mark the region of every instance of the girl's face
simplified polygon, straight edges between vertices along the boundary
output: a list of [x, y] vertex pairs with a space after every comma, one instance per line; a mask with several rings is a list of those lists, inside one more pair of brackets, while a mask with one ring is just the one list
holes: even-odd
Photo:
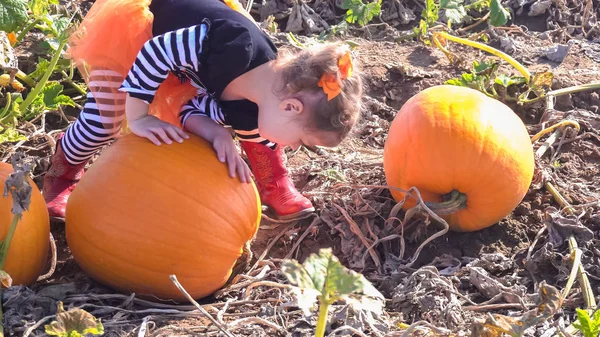
[[311, 146], [318, 146], [333, 147], [339, 144], [341, 141], [337, 135], [332, 132], [320, 132], [306, 126], [310, 124], [309, 113], [302, 102], [295, 98], [287, 98], [281, 101], [277, 101], [269, 102], [260, 108], [258, 119], [259, 132], [262, 137], [267, 139], [282, 146], [290, 146], [294, 151], [302, 145]]

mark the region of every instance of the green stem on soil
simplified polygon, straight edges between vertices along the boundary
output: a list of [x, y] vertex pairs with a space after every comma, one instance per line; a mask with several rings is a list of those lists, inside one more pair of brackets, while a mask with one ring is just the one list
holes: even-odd
[[54, 69], [59, 60], [63, 49], [67, 42], [65, 38], [59, 45], [48, 66], [48, 68], [40, 80], [32, 91], [28, 94], [26, 99], [22, 102], [19, 108], [21, 112], [25, 112], [26, 110], [33, 101], [37, 95], [41, 92], [45, 85], [47, 81], [53, 72]]
[[443, 201], [438, 203], [430, 202], [424, 202], [428, 207], [438, 215], [447, 215], [458, 212], [462, 209], [466, 208], [467, 195], [456, 190], [454, 190], [449, 193], [441, 197]]
[[535, 154], [537, 158], [541, 158], [548, 149], [559, 137], [563, 129], [569, 127], [574, 127], [578, 133], [580, 129], [579, 125], [576, 121], [568, 120], [564, 120], [539, 132], [531, 138], [531, 142], [533, 143], [539, 139], [544, 135], [550, 132], [555, 131], [548, 138], [538, 149]]
[[15, 76], [19, 79], [25, 83], [30, 87], [31, 87], [35, 86], [35, 82], [31, 77], [20, 70], [19, 69]]
[[326, 299], [321, 302], [319, 312], [318, 322], [316, 328], [315, 337], [322, 337], [324, 336], [327, 324], [328, 309], [330, 304], [329, 303], [329, 299], [326, 298]]
[[17, 37], [17, 42], [15, 43], [19, 43], [24, 38], [26, 34], [36, 26], [41, 20], [38, 18], [37, 18], [29, 24], [21, 31]]
[[587, 83], [589, 84], [584, 84], [550, 91], [546, 93], [532, 99], [526, 100], [521, 100], [521, 103], [525, 104], [532, 103], [536, 102], [545, 98], [549, 96], [560, 96], [579, 92], [584, 91], [591, 90], [600, 89], [600, 83]]
[[578, 133], [580, 130], [580, 126], [577, 121], [571, 120], [564, 120], [562, 121], [542, 130], [532, 137], [531, 140], [532, 143], [536, 141], [542, 137], [544, 135], [558, 128], [566, 126], [570, 126], [574, 127], [577, 131]]
[[457, 37], [446, 33], [447, 32], [437, 32], [433, 34], [433, 39], [437, 41], [437, 37], [440, 36], [454, 42], [462, 44], [483, 50], [502, 59], [506, 61], [519, 71], [523, 76], [529, 82], [531, 75], [528, 69], [526, 68], [520, 63], [510, 56], [494, 48], [484, 44], [466, 39]]
[[70, 76], [64, 71], [61, 72], [64, 77], [64, 79], [62, 79], [73, 87], [82, 95], [87, 95], [87, 92], [74, 82]]
[[10, 94], [8, 94], [6, 104], [2, 111], [1, 113], [0, 111], [0, 122], [1, 124], [3, 120], [8, 114], [9, 110], [12, 103], [12, 95]]

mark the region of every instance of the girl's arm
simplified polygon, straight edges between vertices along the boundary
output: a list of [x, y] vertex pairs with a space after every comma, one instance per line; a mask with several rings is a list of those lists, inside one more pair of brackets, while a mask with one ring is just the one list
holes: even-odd
[[138, 98], [133, 97], [127, 93], [126, 100], [126, 109], [125, 107], [127, 121], [130, 125], [134, 121], [144, 117], [148, 116], [148, 112], [149, 106], [146, 102]]
[[165, 122], [154, 116], [148, 115], [149, 104], [142, 100], [131, 96], [127, 93], [126, 102], [126, 116], [129, 128], [136, 135], [147, 138], [152, 141], [155, 145], [160, 145], [161, 141], [171, 145], [172, 139], [181, 143], [184, 139], [188, 139], [189, 137], [183, 130], [169, 123]]
[[238, 176], [241, 182], [251, 183], [251, 172], [249, 168], [240, 156], [233, 140], [232, 133], [228, 129], [223, 126], [218, 124], [209, 117], [201, 115], [191, 115], [186, 119], [184, 128], [190, 132], [203, 138], [212, 144], [215, 151], [220, 162], [227, 162], [230, 176], [234, 178]]

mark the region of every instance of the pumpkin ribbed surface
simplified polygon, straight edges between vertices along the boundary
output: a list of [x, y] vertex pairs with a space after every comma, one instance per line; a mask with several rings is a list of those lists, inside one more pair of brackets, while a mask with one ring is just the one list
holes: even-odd
[[105, 151], [84, 175], [68, 201], [66, 217], [67, 242], [76, 261], [83, 270], [99, 282], [126, 292], [134, 292], [141, 296], [163, 299], [184, 300], [183, 296], [168, 277], [173, 273], [193, 297], [200, 298], [209, 295], [224, 285], [245, 243], [252, 239], [257, 232], [261, 214], [260, 202], [255, 184], [245, 184], [229, 177], [226, 164], [219, 162], [210, 144], [198, 137], [192, 135], [182, 143], [154, 145], [147, 139], [130, 134], [119, 139]]
[[[384, 169], [388, 185], [406, 190], [414, 186], [418, 188], [425, 201], [439, 202], [443, 196], [455, 190], [466, 195], [466, 208], [444, 217], [454, 231], [474, 231], [493, 225], [506, 216], [520, 203], [530, 186], [534, 169], [534, 155], [529, 135], [523, 123], [511, 109], [500, 101], [488, 97], [476, 90], [457, 86], [439, 85], [422, 91], [408, 100], [395, 117], [391, 125], [384, 149]], [[391, 189], [392, 196], [398, 201], [404, 198], [403, 192]], [[415, 206], [414, 199], [410, 198], [404, 208]]]
[[[25, 211], [18, 223], [9, 249], [5, 267], [6, 272], [11, 276], [14, 285], [29, 285], [35, 282], [46, 266], [49, 249], [50, 225], [49, 215], [44, 198], [34, 182], [30, 178], [29, 183], [32, 187], [30, 209]], [[0, 161], [0, 239], [4, 240], [7, 234], [14, 215], [11, 211], [13, 200], [12, 196], [4, 197], [3, 195], [6, 179], [13, 171], [12, 165]]]

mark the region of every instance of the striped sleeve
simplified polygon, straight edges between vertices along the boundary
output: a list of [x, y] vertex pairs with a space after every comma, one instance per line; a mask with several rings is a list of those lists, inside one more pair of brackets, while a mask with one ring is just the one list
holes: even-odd
[[235, 135], [240, 141], [244, 141], [258, 143], [265, 145], [272, 149], [276, 148], [277, 144], [272, 142], [267, 139], [262, 137], [257, 129], [249, 130], [240, 130], [234, 128]]
[[169, 71], [176, 71], [182, 68], [192, 69], [197, 72], [199, 64], [198, 58], [202, 51], [202, 43], [206, 36], [207, 28], [206, 24], [200, 24], [159, 35], [147, 41], [143, 46], [137, 56], [135, 61], [120, 88], [121, 91], [127, 92], [132, 96], [143, 100], [148, 103], [152, 102], [160, 84], [167, 78]]
[[179, 115], [180, 120], [182, 125], [184, 125], [189, 117], [194, 115], [199, 116], [205, 116], [209, 117], [217, 123], [222, 125], [226, 125], [225, 117], [223, 113], [217, 103], [210, 95], [205, 94], [203, 95], [198, 95], [183, 105]]

